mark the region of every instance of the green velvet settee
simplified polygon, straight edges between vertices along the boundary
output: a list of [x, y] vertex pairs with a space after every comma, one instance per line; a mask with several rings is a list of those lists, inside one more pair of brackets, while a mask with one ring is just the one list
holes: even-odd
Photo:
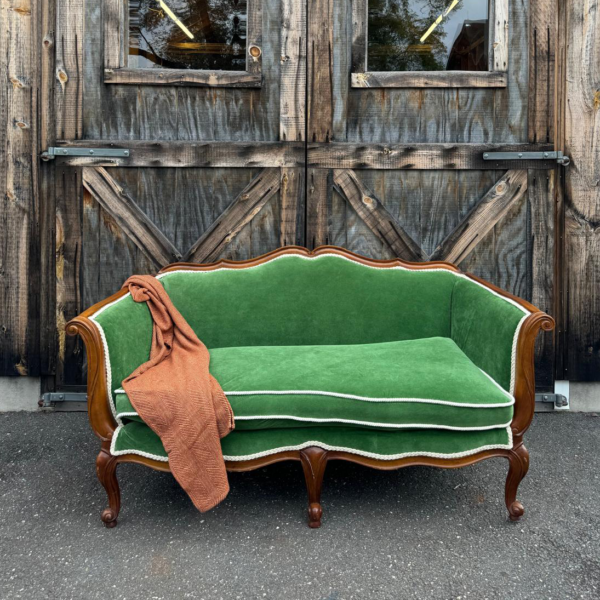
[[[176, 306], [211, 352], [210, 370], [225, 391], [235, 414], [235, 431], [221, 441], [228, 471], [246, 471], [284, 460], [301, 461], [309, 494], [309, 526], [318, 527], [321, 521], [321, 486], [327, 461], [343, 459], [381, 469], [393, 469], [409, 465], [459, 467], [492, 457], [507, 457], [509, 464], [505, 498], [510, 518], [515, 521], [525, 512], [516, 498], [517, 488], [528, 469], [528, 454], [522, 439], [534, 412], [534, 341], [539, 329], [552, 330], [554, 320], [531, 305], [446, 263], [409, 264], [399, 260], [375, 261], [335, 247], [322, 247], [312, 252], [300, 247], [287, 247], [245, 262], [223, 261], [208, 265], [176, 264], [163, 269], [158, 276]], [[115, 467], [128, 461], [168, 472], [169, 460], [159, 438], [139, 417], [120, 385], [123, 379], [149, 358], [152, 322], [147, 305], [134, 302], [124, 288], [68, 323], [67, 332], [84, 336], [88, 360], [88, 402], [91, 427], [102, 442], [96, 472], [108, 495], [109, 507], [101, 513], [106, 526], [115, 526], [121, 502]]]

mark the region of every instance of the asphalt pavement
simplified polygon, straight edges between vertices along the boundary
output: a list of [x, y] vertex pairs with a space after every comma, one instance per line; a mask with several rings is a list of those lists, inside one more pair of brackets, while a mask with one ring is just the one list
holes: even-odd
[[230, 474], [231, 493], [223, 503], [209, 513], [199, 514], [171, 476], [134, 465], [119, 466], [123, 505], [116, 529], [106, 530], [99, 519], [106, 497], [96, 478], [94, 462], [99, 446], [83, 413], [0, 413], [0, 599], [104, 600], [221, 599], [331, 600], [476, 599], [600, 599], [600, 418], [593, 414], [537, 414], [525, 441], [531, 453], [531, 468], [518, 494], [527, 512], [520, 523], [509, 523], [503, 500], [507, 462], [498, 458], [456, 471], [414, 467], [387, 473], [345, 463], [332, 463], [327, 466], [322, 500], [324, 511], [322, 528], [313, 531], [306, 526], [306, 495], [300, 463], [282, 463], [249, 473]]

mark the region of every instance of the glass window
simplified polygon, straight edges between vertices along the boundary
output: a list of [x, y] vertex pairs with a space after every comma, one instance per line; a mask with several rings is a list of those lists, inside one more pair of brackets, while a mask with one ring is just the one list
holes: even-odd
[[128, 66], [132, 68], [163, 68], [209, 70], [233, 70], [244, 71], [246, 67], [247, 0], [129, 0], [129, 53]]
[[368, 71], [434, 71], [455, 70], [488, 71], [488, 0], [368, 0]]

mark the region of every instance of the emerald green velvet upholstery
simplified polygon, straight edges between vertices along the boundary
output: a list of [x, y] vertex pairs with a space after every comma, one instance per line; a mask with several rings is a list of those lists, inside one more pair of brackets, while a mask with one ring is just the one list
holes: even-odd
[[[512, 420], [513, 398], [476, 367], [449, 338], [434, 337], [419, 340], [334, 346], [280, 346], [223, 348], [211, 350], [210, 370], [225, 391], [232, 406], [238, 430], [247, 430], [320, 425], [330, 423], [387, 428], [424, 427], [448, 427], [461, 429], [506, 426]], [[140, 419], [123, 391], [116, 394], [117, 415], [133, 419]]]
[[[316, 445], [331, 450], [347, 451], [375, 458], [388, 459], [401, 458], [408, 455], [454, 458], [471, 454], [486, 449], [509, 448], [513, 445], [509, 427], [482, 431], [462, 432], [443, 430], [418, 430], [388, 431], [341, 427], [317, 427], [313, 428], [295, 428], [248, 431], [234, 431], [221, 440], [225, 460], [246, 460], [282, 451]], [[132, 452], [153, 457], [159, 460], [167, 461], [167, 455], [159, 437], [145, 424], [132, 421], [123, 426], [112, 448], [113, 454], [126, 454]]]
[[[443, 269], [412, 271], [402, 268], [381, 268], [363, 265], [333, 254], [314, 257], [285, 255], [251, 268], [169, 272], [159, 276], [173, 302], [211, 352], [211, 370], [228, 394], [236, 416], [236, 432], [225, 438], [275, 440], [268, 432], [323, 431], [325, 436], [341, 436], [352, 449], [351, 432], [402, 439], [401, 445], [431, 433], [434, 439], [481, 440], [490, 436], [506, 435], [506, 425], [512, 417], [512, 399], [498, 387], [511, 394], [514, 386], [513, 347], [525, 310], [462, 275]], [[104, 338], [111, 403], [114, 413], [133, 412], [124, 394], [115, 394], [123, 379], [149, 358], [152, 324], [147, 305], [134, 303], [129, 294], [91, 317]], [[132, 416], [117, 419], [121, 426], [113, 445], [121, 447], [125, 439], [138, 440], [126, 432], [146, 427]], [[432, 427], [497, 428], [490, 431], [446, 432], [446, 438]], [[236, 394], [231, 392], [292, 391], [327, 392], [330, 394]], [[414, 438], [390, 429], [431, 425]], [[443, 403], [407, 402], [371, 402], [372, 398], [437, 400]], [[368, 400], [334, 396], [330, 393], [359, 396]], [[316, 419], [332, 419], [325, 425]]]

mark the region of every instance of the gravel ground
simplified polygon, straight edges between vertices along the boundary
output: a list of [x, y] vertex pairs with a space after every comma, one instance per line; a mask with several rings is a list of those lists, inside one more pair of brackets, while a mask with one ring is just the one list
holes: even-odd
[[385, 473], [345, 463], [331, 463], [326, 470], [323, 498], [324, 513], [322, 529], [310, 530], [306, 524], [306, 495], [299, 463], [281, 463], [250, 473], [230, 474], [231, 494], [218, 508], [200, 515], [170, 475], [134, 465], [120, 466], [123, 505], [117, 529], [105, 530], [98, 518], [106, 497], [95, 477], [94, 462], [99, 446], [82, 413], [28, 414], [0, 414], [0, 599], [206, 599], [344, 600], [349, 599], [545, 599], [600, 598], [600, 418], [591, 414], [538, 414], [526, 439], [533, 459], [519, 496], [527, 511], [522, 523], [509, 523], [502, 498], [507, 463], [498, 459], [454, 471], [420, 467]]

